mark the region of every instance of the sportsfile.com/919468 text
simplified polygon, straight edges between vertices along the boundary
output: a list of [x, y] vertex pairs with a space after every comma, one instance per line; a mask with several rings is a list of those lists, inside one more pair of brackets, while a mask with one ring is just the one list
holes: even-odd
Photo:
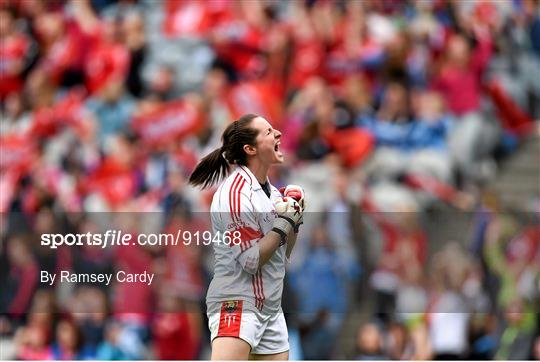
[[141, 233], [136, 235], [118, 230], [108, 230], [104, 233], [74, 233], [62, 234], [46, 233], [41, 235], [41, 245], [52, 249], [56, 249], [60, 246], [81, 246], [85, 245], [102, 247], [113, 246], [145, 245], [152, 246], [170, 246], [185, 245], [208, 246], [214, 244], [223, 244], [229, 246], [241, 245], [241, 233], [238, 231], [230, 231], [212, 233], [211, 231], [192, 231], [179, 229], [176, 233]]

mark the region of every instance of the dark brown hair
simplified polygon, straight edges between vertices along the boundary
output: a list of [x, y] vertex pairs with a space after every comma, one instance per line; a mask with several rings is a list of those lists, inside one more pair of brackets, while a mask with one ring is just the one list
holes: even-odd
[[223, 133], [222, 138], [222, 147], [215, 150], [206, 156], [199, 162], [189, 178], [189, 183], [195, 186], [202, 185], [202, 188], [206, 188], [217, 182], [228, 174], [230, 164], [247, 165], [247, 155], [243, 149], [244, 145], [248, 145], [255, 146], [258, 131], [250, 126], [252, 120], [259, 115], [247, 114], [235, 121], [228, 126]]

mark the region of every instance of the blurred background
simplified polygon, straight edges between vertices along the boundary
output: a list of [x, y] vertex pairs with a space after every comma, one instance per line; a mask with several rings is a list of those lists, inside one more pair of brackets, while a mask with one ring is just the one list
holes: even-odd
[[[209, 359], [209, 340], [204, 311], [205, 290], [212, 274], [212, 250], [204, 247], [161, 248], [65, 247], [53, 251], [39, 246], [40, 233], [103, 232], [105, 224], [130, 232], [208, 229], [208, 208], [215, 188], [200, 192], [185, 183], [199, 159], [221, 145], [220, 136], [227, 124], [246, 112], [260, 114], [282, 131], [286, 165], [271, 170], [270, 180], [278, 187], [291, 183], [302, 185], [308, 194], [308, 213], [287, 274], [283, 301], [289, 328], [292, 359], [540, 359], [539, 317], [540, 263], [540, 4], [538, 0], [479, 1], [425, 0], [304, 1], [148, 0], [0, 0], [0, 212], [0, 357], [12, 359]], [[95, 273], [119, 270], [156, 272], [154, 285], [40, 284], [39, 270]]]

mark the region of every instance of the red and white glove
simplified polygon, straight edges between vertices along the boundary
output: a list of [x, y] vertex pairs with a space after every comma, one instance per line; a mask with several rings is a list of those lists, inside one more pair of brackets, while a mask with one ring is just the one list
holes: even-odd
[[289, 233], [293, 230], [297, 231], [298, 226], [301, 222], [303, 213], [299, 204], [293, 198], [287, 197], [282, 197], [274, 200], [275, 209], [278, 215], [274, 220], [272, 231], [280, 234], [282, 241], [280, 245], [284, 244]]
[[298, 233], [300, 225], [304, 224], [303, 223], [303, 213], [305, 209], [306, 205], [305, 194], [304, 190], [301, 186], [295, 185], [288, 185], [285, 187], [281, 187], [280, 191], [284, 197], [289, 197], [297, 201], [302, 211], [302, 216], [296, 224], [294, 229], [295, 233]]
[[304, 212], [306, 204], [305, 201], [305, 193], [302, 187], [297, 185], [289, 185], [285, 187], [283, 187], [279, 190], [284, 197], [290, 197], [297, 201]]

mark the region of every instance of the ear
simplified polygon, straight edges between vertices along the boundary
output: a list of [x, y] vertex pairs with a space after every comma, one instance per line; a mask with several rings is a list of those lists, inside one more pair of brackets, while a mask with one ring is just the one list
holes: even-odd
[[255, 147], [250, 145], [247, 145], [247, 144], [243, 146], [243, 150], [245, 151], [248, 156], [252, 156], [256, 155], [257, 151]]

